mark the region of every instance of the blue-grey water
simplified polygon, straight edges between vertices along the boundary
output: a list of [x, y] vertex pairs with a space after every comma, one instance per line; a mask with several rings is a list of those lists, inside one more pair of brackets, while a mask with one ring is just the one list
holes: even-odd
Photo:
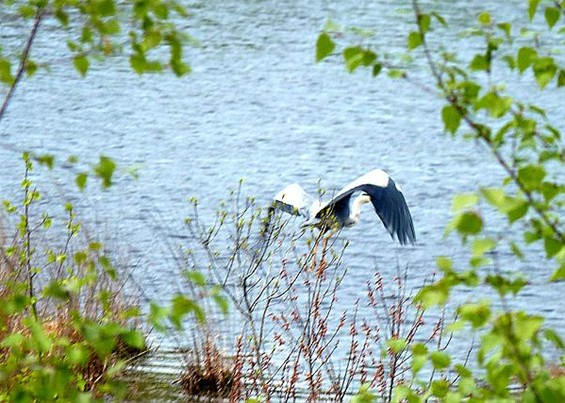
[[[443, 132], [439, 100], [411, 84], [382, 77], [374, 80], [366, 70], [349, 75], [338, 58], [317, 65], [314, 60], [316, 38], [327, 19], [376, 30], [373, 40], [389, 53], [402, 52], [411, 16], [408, 3], [363, 1], [232, 1], [187, 3], [191, 16], [181, 24], [201, 45], [186, 48], [186, 56], [194, 72], [180, 80], [171, 74], [136, 76], [123, 58], [93, 64], [86, 78], [79, 78], [66, 60], [65, 39], [68, 34], [47, 25], [41, 30], [31, 56], [54, 64], [49, 72], [41, 71], [21, 83], [0, 126], [0, 196], [15, 201], [23, 169], [19, 154], [25, 150], [54, 154], [60, 163], [73, 154], [81, 159], [78, 168], [39, 169], [36, 176], [52, 210], [62, 212], [62, 199], [76, 200], [79, 217], [129, 263], [136, 280], [151, 298], [166, 301], [177, 289], [178, 263], [170, 251], [191, 241], [183, 220], [190, 212], [188, 197], [198, 197], [202, 216], [208, 220], [242, 177], [245, 181], [243, 191], [265, 206], [282, 187], [295, 181], [315, 193], [319, 180], [322, 187], [336, 189], [373, 168], [385, 169], [401, 185], [414, 219], [418, 240], [417, 247], [402, 247], [392, 241], [367, 206], [360, 225], [342, 234], [352, 241], [344, 259], [350, 269], [342, 287], [340, 307], [352, 306], [376, 268], [392, 279], [398, 266], [408, 266], [411, 287], [417, 287], [436, 272], [435, 257], [445, 254], [453, 257], [458, 268], [465, 268], [467, 255], [455, 235], [444, 238], [444, 229], [450, 217], [451, 200], [454, 194], [474, 191], [479, 186], [496, 186], [505, 175], [482, 145], [453, 138]], [[523, 271], [532, 282], [512, 305], [545, 315], [550, 325], [565, 333], [564, 284], [547, 284], [548, 270], [541, 250], [535, 249], [524, 262], [502, 253], [498, 258], [502, 270]], [[71, 181], [74, 173], [95, 163], [100, 154], [114, 157], [120, 168], [113, 188], [101, 192], [93, 181], [84, 195], [79, 197]], [[457, 27], [472, 24], [481, 2], [433, 2]], [[534, 100], [547, 108], [549, 116], [558, 128], [565, 129], [565, 95], [551, 89]], [[490, 6], [499, 17], [518, 21], [523, 16], [524, 2], [512, 1]], [[21, 27], [7, 19], [0, 24], [0, 39], [17, 45], [23, 40]], [[517, 237], [517, 230], [485, 211], [490, 221], [485, 231], [499, 236]], [[422, 84], [433, 86], [420, 53], [415, 52], [411, 75]], [[528, 99], [533, 87], [529, 79], [507, 77], [517, 95]], [[472, 57], [473, 47], [453, 45], [464, 60]], [[458, 300], [482, 296], [480, 287], [470, 295], [457, 295]], [[138, 169], [138, 181], [125, 172], [126, 167]], [[456, 44], [455, 37], [441, 37], [447, 44]]]

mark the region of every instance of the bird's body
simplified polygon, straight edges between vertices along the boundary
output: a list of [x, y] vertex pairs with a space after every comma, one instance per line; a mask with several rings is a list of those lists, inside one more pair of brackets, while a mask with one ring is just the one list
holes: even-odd
[[[369, 172], [353, 181], [342, 189], [330, 200], [326, 202], [321, 202], [306, 193], [299, 184], [290, 184], [275, 196], [272, 208], [296, 215], [300, 215], [306, 218], [304, 225], [317, 227], [324, 232], [333, 229], [337, 230], [357, 224], [360, 218], [361, 209], [362, 205], [371, 202], [388, 232], [402, 244], [410, 243], [414, 244], [416, 240], [412, 218], [404, 197], [400, 188], [385, 171], [377, 169]], [[355, 193], [359, 193], [356, 197], [352, 198]]]

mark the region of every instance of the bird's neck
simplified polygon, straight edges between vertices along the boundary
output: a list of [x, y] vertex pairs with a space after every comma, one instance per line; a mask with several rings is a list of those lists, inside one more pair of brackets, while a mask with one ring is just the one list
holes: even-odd
[[348, 226], [352, 225], [357, 224], [360, 218], [361, 210], [363, 204], [364, 204], [371, 200], [365, 195], [359, 195], [359, 196], [355, 198], [352, 204], [348, 221], [346, 224]]

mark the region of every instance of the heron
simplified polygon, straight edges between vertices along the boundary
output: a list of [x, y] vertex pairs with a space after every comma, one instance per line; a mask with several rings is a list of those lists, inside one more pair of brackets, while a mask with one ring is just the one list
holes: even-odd
[[314, 226], [323, 232], [336, 231], [356, 225], [360, 221], [361, 209], [364, 204], [372, 203], [376, 213], [393, 239], [396, 238], [401, 245], [415, 244], [416, 238], [413, 222], [410, 212], [400, 186], [383, 170], [375, 169], [359, 177], [344, 187], [338, 192], [329, 201], [323, 202], [309, 195], [299, 184], [295, 183], [287, 186], [276, 195], [270, 209], [270, 215], [277, 209], [290, 214], [304, 217], [305, 221], [302, 226]]

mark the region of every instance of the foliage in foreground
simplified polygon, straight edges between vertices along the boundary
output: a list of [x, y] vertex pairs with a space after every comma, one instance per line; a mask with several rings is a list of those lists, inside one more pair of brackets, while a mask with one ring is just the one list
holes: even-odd
[[[20, 203], [13, 204], [4, 199], [3, 205], [0, 247], [0, 388], [0, 401], [20, 402], [37, 401], [90, 401], [108, 394], [117, 397], [123, 396], [125, 389], [117, 377], [128, 362], [145, 351], [145, 337], [140, 330], [140, 313], [134, 302], [125, 295], [128, 290], [123, 281], [118, 279], [117, 274], [101, 243], [88, 239], [75, 218], [72, 204], [65, 205], [67, 219], [63, 224], [46, 213], [39, 214], [41, 196], [31, 179], [33, 165], [27, 153], [25, 157], [26, 168], [22, 188], [23, 197]], [[52, 231], [61, 232], [57, 237]]]
[[[191, 37], [179, 27], [188, 14], [186, 7], [176, 0], [141, 0], [127, 1], [105, 0], [7, 0], [0, 2], [0, 18], [3, 32], [0, 42], [0, 124], [5, 117], [18, 85], [25, 85], [25, 79], [43, 71], [47, 72], [60, 65], [71, 65], [80, 76], [86, 76], [93, 65], [107, 61], [117, 64], [125, 58], [134, 72], [138, 74], [155, 73], [170, 71], [178, 77], [188, 74], [191, 70], [185, 59], [184, 50]], [[110, 157], [101, 155], [98, 163], [90, 169], [76, 174], [76, 184], [83, 191], [90, 176], [99, 178], [105, 188], [111, 187], [116, 164]], [[66, 43], [66, 52], [46, 55], [34, 51], [37, 43], [50, 38]], [[51, 168], [55, 163], [55, 157], [49, 153], [33, 157]], [[76, 164], [79, 159], [70, 155], [66, 163]], [[18, 134], [25, 140], [26, 132]], [[24, 149], [15, 152], [35, 152]]]
[[[500, 299], [501, 311], [488, 300], [472, 301], [458, 307], [459, 320], [450, 328], [457, 331], [454, 337], [462, 337], [469, 328], [480, 335], [480, 345], [475, 354], [477, 371], [453, 364], [451, 355], [431, 356], [424, 347], [417, 347], [419, 358], [411, 366], [416, 373], [421, 363], [431, 361], [435, 368], [450, 368], [459, 376], [453, 385], [441, 379], [422, 389], [420, 384], [396, 387], [393, 400], [421, 401], [431, 397], [446, 401], [504, 399], [520, 398], [525, 401], [565, 401], [565, 377], [562, 370], [552, 376], [544, 353], [553, 348], [563, 356], [564, 344], [556, 331], [546, 327], [543, 316], [509, 308], [508, 296], [518, 297], [529, 281], [513, 267], [501, 267], [494, 257], [497, 250], [510, 253], [517, 262], [536, 254], [536, 244], [541, 244], [545, 254], [546, 280], [552, 282], [565, 280], [565, 239], [562, 222], [565, 187], [562, 174], [565, 152], [559, 128], [550, 122], [543, 106], [520, 100], [511, 95], [512, 80], [520, 77], [539, 92], [548, 90], [563, 98], [565, 70], [553, 48], [564, 45], [564, 2], [529, 0], [526, 9], [528, 22], [516, 26], [488, 11], [477, 13], [477, 25], [466, 32], [468, 38], [479, 38], [484, 46], [467, 61], [437, 38], [450, 28], [446, 19], [435, 11], [423, 11], [418, 1], [412, 1], [415, 29], [406, 36], [407, 51], [425, 60], [430, 70], [432, 87], [413, 80], [409, 67], [403, 68], [401, 59], [396, 63], [371, 45], [344, 45], [342, 57], [349, 72], [368, 66], [374, 77], [387, 70], [390, 77], [405, 80], [445, 100], [441, 115], [446, 131], [454, 136], [464, 131], [464, 137], [480, 144], [485, 156], [494, 158], [506, 176], [499, 187], [480, 187], [475, 193], [458, 195], [453, 200], [454, 216], [445, 233], [458, 232], [463, 243], [471, 248], [469, 267], [463, 270], [457, 269], [448, 256], [438, 257], [437, 264], [444, 277], [421, 290], [416, 299], [426, 306], [447, 305], [454, 287], [489, 287]], [[343, 34], [335, 24], [330, 24], [317, 40], [317, 61], [333, 56]], [[483, 213], [491, 206], [524, 239], [509, 239], [490, 235], [495, 232]], [[437, 51], [429, 44], [439, 42], [444, 50]]]

